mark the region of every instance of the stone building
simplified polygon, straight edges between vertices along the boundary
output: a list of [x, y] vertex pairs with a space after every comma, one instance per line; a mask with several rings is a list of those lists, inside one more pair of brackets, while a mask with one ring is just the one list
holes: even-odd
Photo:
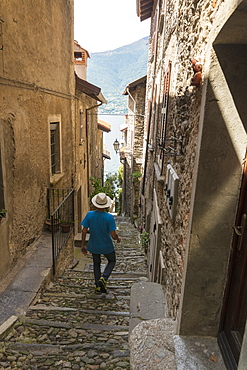
[[104, 142], [104, 133], [108, 133], [111, 132], [111, 125], [107, 122], [104, 121], [100, 119], [98, 119], [98, 125], [99, 139], [98, 139], [101, 144], [101, 149], [100, 153], [102, 153], [102, 165], [101, 172], [102, 184], [104, 181], [103, 182], [104, 176], [104, 164], [106, 160], [110, 160], [111, 159], [111, 155], [109, 150], [108, 150], [106, 145]]
[[18, 0], [11, 0], [0, 3], [0, 98], [1, 102], [0, 137], [0, 207], [7, 210], [7, 214], [0, 224], [0, 280], [4, 278], [20, 257], [24, 255], [31, 244], [41, 235], [48, 212], [47, 195], [48, 189], [75, 189], [74, 218], [77, 222], [76, 227], [89, 208], [90, 176], [102, 176], [102, 132], [98, 127], [97, 106], [106, 102], [99, 87], [93, 85], [77, 76], [74, 71], [73, 22], [73, 1], [61, 1], [45, 2], [38, 0], [33, 8], [33, 2], [28, 0], [21, 4]]
[[228, 369], [245, 369], [247, 361], [247, 337], [245, 331], [247, 312], [247, 280], [245, 271], [247, 267], [247, 231], [246, 226], [247, 196], [246, 137], [247, 121], [245, 105], [246, 82], [247, 0], [214, 1], [162, 0], [137, 0], [137, 13], [141, 20], [151, 18], [150, 44], [147, 81], [145, 147], [143, 165], [143, 177], [141, 193], [141, 213], [145, 220], [144, 227], [149, 233], [148, 265], [150, 280], [159, 282], [163, 285], [167, 304], [167, 316], [177, 320], [177, 331], [180, 335], [217, 337]]
[[76, 191], [77, 197], [76, 205], [78, 210], [76, 216], [78, 221], [77, 226], [77, 232], [81, 232], [80, 220], [82, 220], [89, 209], [89, 199], [92, 189], [90, 178], [93, 177], [102, 178], [103, 182], [103, 173], [104, 169], [103, 162], [103, 131], [109, 131], [104, 125], [100, 125], [98, 121], [97, 109], [101, 105], [106, 102], [100, 88], [92, 84], [85, 80], [81, 79], [75, 74], [76, 86], [75, 84], [76, 98], [74, 101], [75, 126], [75, 156], [74, 160], [75, 170], [75, 181], [73, 186]]
[[121, 151], [121, 160], [123, 164], [123, 182], [122, 189], [123, 187], [122, 200], [122, 211], [125, 215], [130, 217], [133, 221], [137, 220], [139, 209], [139, 198], [140, 186], [141, 172], [143, 153], [144, 122], [145, 106], [146, 80], [146, 75], [128, 84], [124, 90], [123, 95], [128, 95], [128, 113], [126, 116], [126, 122], [120, 129], [123, 133], [124, 142]]

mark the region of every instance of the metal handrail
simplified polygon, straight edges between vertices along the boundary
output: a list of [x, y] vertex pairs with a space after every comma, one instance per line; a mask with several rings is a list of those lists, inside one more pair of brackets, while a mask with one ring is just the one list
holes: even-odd
[[[70, 191], [56, 208], [51, 214], [50, 218], [52, 227], [52, 249], [53, 271], [54, 276], [56, 272], [56, 262], [60, 254], [64, 247], [67, 243], [70, 237], [73, 232], [74, 226], [74, 196], [75, 190], [71, 189]], [[64, 227], [68, 227], [65, 231]], [[55, 189], [48, 189], [51, 190], [57, 190]]]

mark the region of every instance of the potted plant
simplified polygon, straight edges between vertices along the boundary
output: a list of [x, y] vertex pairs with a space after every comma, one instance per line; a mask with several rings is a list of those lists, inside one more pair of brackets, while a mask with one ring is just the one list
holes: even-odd
[[[56, 233], [59, 229], [60, 220], [58, 219], [53, 219], [54, 230]], [[51, 219], [47, 219], [45, 222], [46, 225], [48, 230], [51, 232], [52, 232], [52, 223]]]
[[1, 209], [0, 212], [0, 223], [2, 219], [6, 217], [7, 210], [3, 209]]
[[65, 220], [61, 220], [60, 225], [61, 229], [63, 233], [68, 233], [70, 230], [71, 226], [71, 222]]

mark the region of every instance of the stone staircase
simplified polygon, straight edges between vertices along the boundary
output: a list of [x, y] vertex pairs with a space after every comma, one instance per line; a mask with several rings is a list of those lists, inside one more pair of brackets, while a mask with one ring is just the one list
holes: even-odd
[[40, 292], [33, 303], [24, 315], [20, 316], [9, 332], [5, 333], [5, 337], [0, 340], [0, 369], [13, 369], [17, 368], [31, 370], [62, 369], [83, 370], [112, 369], [116, 370], [129, 369], [129, 352], [128, 343], [130, 314], [129, 309], [131, 288], [134, 283], [147, 280], [146, 259], [138, 238], [138, 232], [126, 218], [116, 217], [118, 232], [122, 239], [121, 243], [116, 245], [117, 263], [108, 283], [108, 294], [94, 295], [94, 282], [92, 270], [92, 259], [87, 259], [87, 263], [81, 269], [79, 263], [74, 269], [67, 269], [63, 275], [58, 277], [44, 290]]

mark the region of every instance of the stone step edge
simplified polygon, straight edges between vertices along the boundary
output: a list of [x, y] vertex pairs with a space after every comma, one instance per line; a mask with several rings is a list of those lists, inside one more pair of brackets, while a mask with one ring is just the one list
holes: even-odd
[[63, 293], [55, 292], [43, 292], [42, 295], [42, 297], [58, 297], [77, 298], [81, 298], [85, 299], [86, 298], [97, 299], [112, 300], [124, 299], [125, 297], [126, 299], [130, 298], [130, 295], [122, 296], [117, 295], [116, 297], [110, 294], [106, 294], [103, 298], [102, 295], [97, 295], [93, 293], [85, 294], [69, 293], [61, 292]]
[[30, 319], [26, 317], [23, 321], [28, 324], [40, 326], [45, 326], [58, 328], [71, 329], [88, 329], [92, 330], [109, 331], [127, 331], [128, 333], [129, 327], [129, 326], [108, 325], [94, 324], [84, 324], [78, 325], [78, 323], [74, 325], [57, 321], [42, 320], [36, 319]]
[[[108, 281], [109, 284], [112, 281], [141, 281], [139, 280], [143, 279], [143, 281], [148, 281], [148, 278], [143, 276], [139, 277], [127, 278], [116, 278], [110, 277]], [[62, 276], [58, 278], [63, 280], [70, 279], [79, 279], [77, 280], [85, 279], [85, 276], [74, 276], [76, 277], [70, 276]], [[57, 282], [52, 285], [59, 285], [59, 282]]]
[[0, 340], [4, 339], [4, 338], [9, 332], [17, 321], [18, 320], [18, 316], [13, 315], [3, 323], [0, 327]]
[[[138, 273], [126, 273], [122, 271], [114, 271], [111, 273], [111, 277], [115, 275], [115, 276], [120, 275], [120, 276], [122, 275], [134, 277], [142, 277], [146, 275], [147, 274], [146, 269], [145, 271]], [[76, 268], [70, 271], [76, 273], [81, 272], [79, 273], [83, 274], [87, 273], [86, 274], [90, 273], [93, 274], [93, 270], [89, 270], [87, 269], [82, 271], [81, 269], [76, 269]]]
[[9, 344], [9, 348], [20, 352], [23, 351], [31, 353], [34, 355], [38, 355], [40, 356], [46, 354], [46, 355], [51, 354], [58, 354], [62, 352], [70, 351], [74, 351], [76, 352], [90, 350], [90, 349], [95, 350], [100, 350], [102, 349], [104, 353], [106, 352], [114, 355], [118, 355], [118, 357], [129, 357], [129, 350], [124, 349], [116, 351], [111, 349], [115, 346], [112, 344], [104, 344], [103, 349], [101, 344], [94, 342], [80, 344], [64, 345], [63, 344], [57, 345], [47, 344], [31, 343], [13, 342]]
[[[130, 300], [130, 295], [117, 295], [115, 298], [113, 295], [109, 294], [105, 295], [106, 294], [97, 295], [95, 294], [84, 295], [86, 294], [69, 294], [59, 293], [53, 292], [55, 293], [43, 293], [43, 297], [50, 297], [60, 298], [71, 298], [84, 299], [90, 297], [88, 298], [95, 299], [102, 299], [106, 301], [115, 301], [126, 300]], [[40, 303], [42, 300], [42, 298], [40, 298], [39, 301]], [[85, 302], [80, 303], [83, 304], [85, 304]], [[102, 297], [103, 295], [105, 296], [103, 297]]]
[[[108, 302], [109, 300], [109, 302], [114, 300], [118, 302], [119, 301], [121, 300], [130, 301], [130, 295], [122, 296], [118, 295], [116, 300], [115, 298], [110, 296], [110, 294], [108, 298], [107, 296], [103, 298], [102, 297], [97, 295], [96, 298], [94, 294], [93, 300], [94, 299], [103, 299]], [[87, 298], [83, 295], [75, 295], [72, 297], [70, 296], [69, 298]], [[46, 295], [49, 297], [50, 296], [52, 300], [52, 297], [57, 297], [57, 294], [55, 293], [53, 294]], [[66, 296], [65, 295], [61, 295], [58, 297], [62, 298]], [[86, 305], [84, 301], [81, 305], [81, 306], [85, 306]], [[38, 300], [41, 302], [42, 300], [43, 299]]]
[[[91, 293], [92, 291], [92, 286], [96, 287], [95, 286], [95, 284], [92, 280], [87, 286], [75, 285], [70, 285], [69, 287], [71, 290], [76, 289], [80, 289], [81, 291], [90, 290]], [[130, 290], [131, 286], [132, 285], [111, 285], [109, 281], [109, 284], [107, 284], [107, 289], [111, 290], [112, 289], [121, 289]], [[68, 288], [68, 284], [64, 284], [60, 283], [62, 284], [55, 284], [51, 287], [50, 287], [49, 291], [54, 291], [52, 290], [60, 287], [63, 288]]]
[[35, 305], [37, 306], [31, 306], [29, 307], [27, 312], [30, 310], [35, 311], [39, 310], [46, 311], [54, 311], [65, 312], [69, 311], [74, 312], [78, 312], [92, 314], [104, 315], [113, 316], [123, 316], [127, 317], [130, 315], [129, 312], [119, 311], [109, 311], [97, 310], [79, 309], [67, 307], [53, 306], [39, 305]]

